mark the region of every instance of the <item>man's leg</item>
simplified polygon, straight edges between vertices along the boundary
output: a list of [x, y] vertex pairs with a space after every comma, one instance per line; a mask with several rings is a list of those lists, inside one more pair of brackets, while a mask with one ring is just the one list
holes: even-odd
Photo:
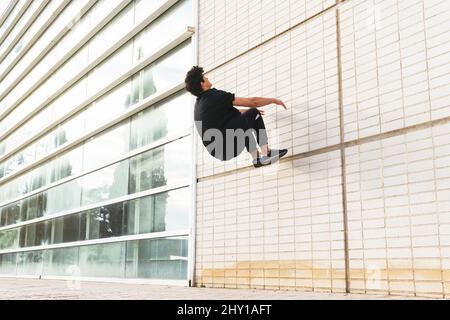
[[[261, 148], [261, 151], [264, 157], [257, 157], [255, 160], [255, 154], [248, 150], [252, 154], [254, 166], [257, 167], [268, 165], [278, 161], [288, 153], [288, 149], [277, 150], [273, 150], [269, 148], [268, 143], [268, 137], [263, 118], [259, 110], [255, 109], [251, 109], [242, 115], [248, 125], [250, 129], [254, 130], [256, 137], [257, 142]], [[256, 151], [256, 156], [258, 155]]]
[[[269, 151], [268, 142], [268, 138], [263, 118], [259, 110], [255, 108], [247, 111], [242, 116], [246, 121], [248, 125], [248, 128], [253, 129], [256, 136], [256, 140], [261, 149], [262, 154], [266, 156]], [[250, 150], [249, 151], [251, 154]]]

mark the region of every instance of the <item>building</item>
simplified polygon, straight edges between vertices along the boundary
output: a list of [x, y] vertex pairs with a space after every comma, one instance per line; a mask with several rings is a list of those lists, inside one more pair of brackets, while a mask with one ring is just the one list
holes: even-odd
[[[450, 292], [450, 50], [449, 0], [278, 0], [66, 1], [10, 0], [0, 8], [0, 149], [0, 274], [11, 277], [82, 278], [218, 287], [316, 291], [448, 297]], [[192, 65], [203, 65], [215, 87], [244, 96], [275, 96], [289, 104], [289, 111], [268, 107], [266, 119], [272, 144], [290, 148], [290, 155], [276, 166], [254, 170], [247, 154], [223, 164], [205, 153], [192, 126], [193, 98], [183, 91], [184, 74]]]
[[[194, 63], [195, 47], [193, 39], [194, 1], [100, 0], [74, 0], [30, 1], [10, 1], [12, 9], [2, 25], [1, 64], [1, 189], [0, 274], [19, 276], [143, 279], [153, 282], [188, 284], [190, 222], [193, 179], [191, 112], [192, 98], [183, 91], [185, 70]], [[178, 161], [181, 153], [185, 161]]]

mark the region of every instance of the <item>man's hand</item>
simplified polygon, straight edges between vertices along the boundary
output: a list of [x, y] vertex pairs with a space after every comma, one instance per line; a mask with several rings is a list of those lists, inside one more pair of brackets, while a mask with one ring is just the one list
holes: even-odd
[[285, 111], [286, 110], [288, 109], [286, 105], [282, 101], [278, 99], [274, 99], [274, 103], [280, 106], [284, 107]]

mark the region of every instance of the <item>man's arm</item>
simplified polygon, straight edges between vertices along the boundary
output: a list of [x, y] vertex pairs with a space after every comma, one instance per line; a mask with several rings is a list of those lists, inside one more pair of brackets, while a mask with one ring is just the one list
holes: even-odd
[[263, 107], [272, 104], [276, 104], [282, 106], [287, 110], [286, 106], [281, 100], [272, 98], [268, 98], [256, 97], [246, 98], [236, 97], [232, 104], [235, 106], [240, 106], [254, 108]]

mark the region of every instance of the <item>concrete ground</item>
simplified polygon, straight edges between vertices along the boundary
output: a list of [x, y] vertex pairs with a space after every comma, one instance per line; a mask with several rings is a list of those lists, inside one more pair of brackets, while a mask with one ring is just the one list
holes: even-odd
[[83, 282], [75, 285], [69, 282], [57, 280], [6, 279], [0, 279], [0, 300], [364, 300], [368, 299], [383, 300], [416, 299], [410, 297], [362, 295], [351, 294], [351, 295], [338, 294], [278, 291], [254, 290], [226, 289], [192, 288], [114, 283]]

